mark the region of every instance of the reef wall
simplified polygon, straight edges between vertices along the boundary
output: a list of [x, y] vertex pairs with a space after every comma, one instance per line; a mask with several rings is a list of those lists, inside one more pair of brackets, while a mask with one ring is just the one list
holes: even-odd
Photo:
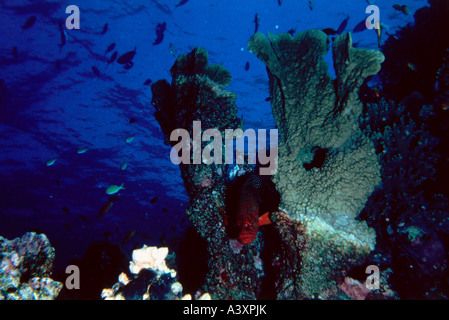
[[[282, 299], [319, 297], [328, 298], [336, 295], [336, 286], [341, 273], [372, 250], [375, 245], [375, 232], [363, 221], [355, 220], [375, 187], [380, 183], [380, 168], [373, 144], [361, 131], [358, 124], [363, 105], [358, 98], [359, 88], [367, 77], [377, 73], [384, 58], [381, 52], [353, 48], [350, 33], [339, 35], [333, 42], [333, 57], [336, 80], [330, 76], [324, 57], [329, 49], [329, 37], [320, 30], [310, 30], [299, 33], [293, 37], [288, 33], [276, 35], [268, 33], [268, 39], [261, 33], [257, 33], [249, 40], [248, 47], [266, 65], [269, 79], [272, 110], [279, 133], [279, 166], [273, 180], [281, 196], [281, 207], [300, 231], [308, 234], [307, 247], [293, 235], [290, 245], [298, 250], [288, 253], [284, 250], [284, 259], [289, 260], [281, 274], [295, 274], [295, 278], [283, 276], [284, 280], [278, 288], [278, 298]], [[285, 230], [285, 218], [277, 220], [277, 227], [284, 238], [292, 229]], [[300, 266], [290, 262], [298, 261]]]
[[[218, 129], [225, 138], [224, 130], [242, 128], [242, 120], [237, 117], [236, 94], [225, 89], [230, 83], [231, 75], [222, 65], [208, 65], [208, 55], [204, 49], [196, 48], [187, 55], [180, 55], [171, 69], [172, 83], [170, 84], [165, 80], [159, 80], [152, 85], [152, 103], [156, 110], [154, 115], [160, 125], [165, 138], [165, 143], [175, 146], [179, 141], [170, 141], [171, 132], [179, 133], [178, 128], [187, 130], [191, 138], [187, 143], [191, 152], [187, 157], [191, 164], [180, 163], [181, 174], [190, 198], [190, 202], [186, 215], [197, 231], [208, 242], [209, 272], [206, 278], [207, 291], [216, 299], [255, 299], [262, 272], [259, 267], [255, 269], [254, 265], [260, 246], [260, 240], [256, 239], [251, 246], [246, 246], [238, 253], [233, 252], [223, 224], [223, 216], [225, 209], [227, 165], [224, 164], [225, 146], [224, 139], [222, 143], [222, 164], [208, 164], [194, 158], [196, 147], [204, 151], [210, 140], [196, 143], [199, 134], [199, 142], [206, 129]], [[193, 121], [201, 121], [201, 130], [195, 133]]]

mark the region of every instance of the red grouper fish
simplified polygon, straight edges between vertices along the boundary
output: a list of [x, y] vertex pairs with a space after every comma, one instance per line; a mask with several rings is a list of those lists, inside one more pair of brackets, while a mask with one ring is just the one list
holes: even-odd
[[243, 186], [240, 194], [239, 207], [239, 211], [236, 218], [237, 236], [237, 240], [242, 244], [251, 244], [255, 239], [260, 225], [268, 224], [268, 212], [259, 218], [260, 190], [262, 184], [262, 180], [259, 176], [252, 174], [247, 180]]

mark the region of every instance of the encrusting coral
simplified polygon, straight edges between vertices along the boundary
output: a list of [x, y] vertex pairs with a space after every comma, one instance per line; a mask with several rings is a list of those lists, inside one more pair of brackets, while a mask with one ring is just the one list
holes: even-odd
[[262, 33], [256, 33], [249, 41], [248, 48], [267, 66], [273, 115], [279, 131], [279, 166], [273, 180], [281, 196], [281, 204], [291, 219], [302, 223], [306, 232], [310, 235], [309, 248], [300, 253], [302, 257], [301, 275], [296, 283], [290, 283], [278, 291], [278, 298], [294, 298], [287, 287], [292, 285], [300, 288], [298, 297], [312, 297], [331, 286], [335, 286], [334, 279], [339, 270], [350, 266], [349, 261], [357, 261], [375, 247], [375, 232], [364, 222], [355, 220], [375, 187], [380, 183], [380, 168], [373, 144], [361, 131], [358, 124], [363, 105], [358, 98], [359, 88], [367, 77], [377, 73], [384, 58], [381, 52], [353, 48], [350, 33], [339, 35], [333, 42], [333, 55], [336, 80], [329, 75], [324, 57], [329, 48], [329, 37], [320, 30], [310, 30], [299, 33], [294, 37], [287, 33], [278, 35], [268, 34], [268, 40]]
[[4, 299], [9, 300], [52, 300], [56, 298], [62, 288], [62, 283], [55, 281], [50, 278], [54, 257], [54, 249], [45, 235], [32, 232], [28, 232], [20, 238], [8, 240], [0, 236], [0, 300]]

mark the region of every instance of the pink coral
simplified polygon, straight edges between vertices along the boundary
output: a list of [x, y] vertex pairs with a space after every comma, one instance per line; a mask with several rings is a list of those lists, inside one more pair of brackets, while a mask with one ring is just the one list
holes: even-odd
[[238, 241], [234, 239], [230, 239], [229, 242], [229, 244], [234, 253], [235, 254], [241, 253], [240, 252], [244, 245], [242, 244]]
[[340, 285], [340, 289], [346, 294], [350, 297], [355, 300], [365, 300], [368, 295], [370, 291], [364, 284], [355, 279], [349, 277], [345, 277], [344, 281]]
[[208, 178], [206, 178], [202, 180], [200, 184], [201, 187], [203, 188], [207, 188], [211, 186], [212, 184], [212, 179]]

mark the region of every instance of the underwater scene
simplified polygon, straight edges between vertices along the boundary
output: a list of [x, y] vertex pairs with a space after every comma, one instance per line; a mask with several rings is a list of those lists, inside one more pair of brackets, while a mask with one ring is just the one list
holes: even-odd
[[1, 0], [0, 9], [0, 300], [445, 300], [449, 298], [449, 170], [449, 0], [250, 0], [246, 1], [190, 0]]

